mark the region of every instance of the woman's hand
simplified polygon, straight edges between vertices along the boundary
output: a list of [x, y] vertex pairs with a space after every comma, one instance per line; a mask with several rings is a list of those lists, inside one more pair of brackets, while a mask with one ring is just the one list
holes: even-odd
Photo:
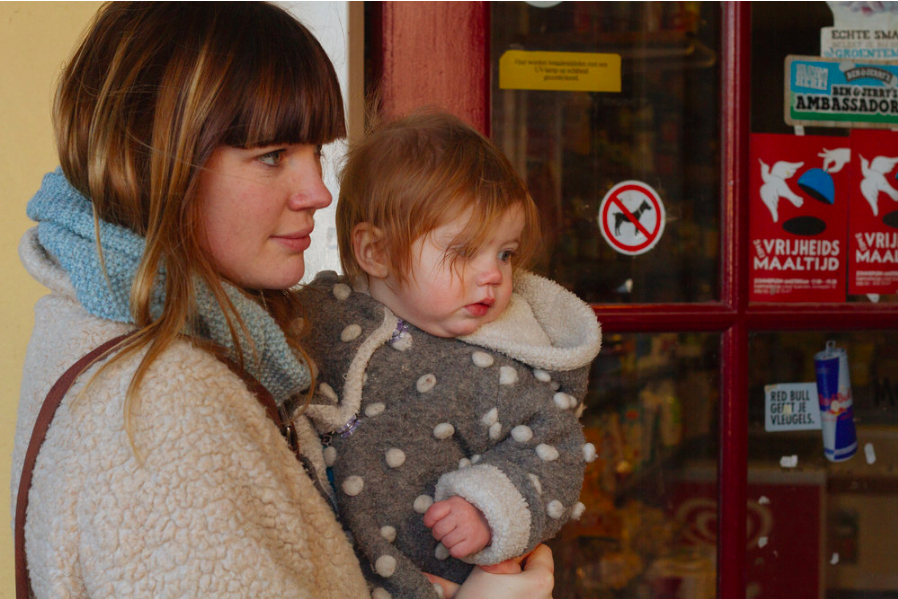
[[[477, 566], [461, 586], [436, 576], [425, 574], [429, 579], [443, 588], [443, 598], [451, 599], [550, 599], [554, 583], [554, 562], [551, 551], [548, 546], [541, 544], [530, 553], [523, 557], [520, 564], [522, 570], [518, 573], [489, 573]], [[517, 568], [506, 562], [490, 568], [494, 571], [513, 571]]]

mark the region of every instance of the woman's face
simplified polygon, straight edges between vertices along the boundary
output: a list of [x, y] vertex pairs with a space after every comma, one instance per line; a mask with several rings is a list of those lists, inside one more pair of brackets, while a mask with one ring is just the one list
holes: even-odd
[[322, 179], [319, 147], [306, 144], [282, 144], [248, 149], [225, 146], [217, 147], [199, 177], [198, 199], [200, 203], [204, 247], [210, 254], [218, 272], [233, 283], [248, 289], [285, 289], [297, 284], [304, 274], [304, 251], [309, 247], [315, 210], [329, 206], [332, 198]]

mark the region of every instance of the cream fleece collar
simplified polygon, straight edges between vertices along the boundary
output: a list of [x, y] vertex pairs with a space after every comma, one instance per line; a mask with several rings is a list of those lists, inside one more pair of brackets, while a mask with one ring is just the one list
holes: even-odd
[[550, 280], [526, 271], [519, 271], [515, 277], [514, 292], [508, 308], [498, 319], [481, 327], [471, 335], [460, 337], [462, 341], [497, 351], [533, 367], [557, 371], [570, 371], [589, 364], [599, 352], [601, 345], [601, 327], [591, 307], [565, 288]]

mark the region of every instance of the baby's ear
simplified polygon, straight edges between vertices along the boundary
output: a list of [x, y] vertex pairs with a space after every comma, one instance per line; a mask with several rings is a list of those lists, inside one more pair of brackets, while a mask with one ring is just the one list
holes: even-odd
[[355, 259], [361, 269], [370, 276], [382, 279], [389, 276], [390, 270], [386, 255], [383, 231], [369, 223], [365, 222], [356, 225], [352, 232], [352, 247]]

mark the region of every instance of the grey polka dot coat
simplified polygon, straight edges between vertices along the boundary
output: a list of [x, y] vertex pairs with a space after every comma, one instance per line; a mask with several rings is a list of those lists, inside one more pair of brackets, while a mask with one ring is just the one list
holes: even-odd
[[[324, 455], [332, 469], [340, 517], [353, 537], [375, 597], [437, 597], [423, 570], [461, 583], [474, 564], [490, 564], [523, 554], [555, 534], [570, 517], [579, 517], [583, 507], [578, 501], [585, 464], [596, 455], [593, 446], [585, 444], [579, 421], [589, 365], [601, 347], [600, 327], [591, 308], [565, 289], [546, 279], [523, 271], [516, 276], [512, 300], [502, 317], [459, 339], [437, 338], [399, 320], [385, 307], [332, 272], [321, 273], [301, 293], [311, 332], [305, 341], [320, 369], [315, 399], [307, 412], [322, 433], [332, 434]], [[462, 561], [451, 558], [423, 524], [423, 514], [431, 503], [458, 494], [481, 510], [491, 525], [491, 545]]]

